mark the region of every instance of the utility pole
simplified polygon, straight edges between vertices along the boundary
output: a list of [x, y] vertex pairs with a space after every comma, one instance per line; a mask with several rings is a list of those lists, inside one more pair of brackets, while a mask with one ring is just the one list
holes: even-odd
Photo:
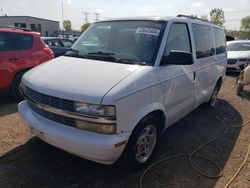
[[89, 12], [86, 12], [82, 11], [83, 17], [85, 14], [85, 23], [88, 23], [88, 18]]
[[100, 20], [99, 19], [99, 17], [100, 13], [94, 13], [95, 17], [96, 17], [96, 21]]
[[63, 2], [63, 0], [61, 4], [62, 8], [62, 30], [63, 28], [64, 15]]
[[2, 16], [4, 16], [3, 9], [2, 7], [1, 10]]

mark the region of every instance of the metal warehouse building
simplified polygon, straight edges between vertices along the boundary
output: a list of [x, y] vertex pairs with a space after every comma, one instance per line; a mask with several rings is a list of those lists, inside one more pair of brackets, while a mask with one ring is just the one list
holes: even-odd
[[40, 32], [42, 36], [56, 36], [58, 31], [59, 31], [59, 21], [50, 20], [46, 19], [28, 16], [0, 16], [0, 26], [10, 26], [21, 27], [29, 29], [33, 31]]

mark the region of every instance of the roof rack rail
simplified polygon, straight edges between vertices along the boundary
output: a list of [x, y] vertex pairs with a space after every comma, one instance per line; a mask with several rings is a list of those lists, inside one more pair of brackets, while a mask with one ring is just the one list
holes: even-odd
[[195, 19], [205, 22], [209, 22], [209, 21], [196, 17], [198, 16], [189, 15], [191, 16], [188, 15], [178, 14], [177, 17], [182, 17], [191, 19]]
[[32, 31], [29, 29], [20, 27], [8, 26], [1, 26], [0, 24], [0, 28], [6, 28], [15, 29], [19, 29], [25, 31]]

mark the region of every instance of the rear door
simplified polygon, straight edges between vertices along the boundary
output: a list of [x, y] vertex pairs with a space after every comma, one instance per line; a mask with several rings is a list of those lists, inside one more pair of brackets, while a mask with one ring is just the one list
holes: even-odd
[[219, 71], [220, 71], [219, 65], [220, 59], [218, 59], [216, 55], [215, 44], [212, 27], [208, 25], [205, 25], [193, 23], [192, 25], [192, 29], [194, 36], [196, 56], [195, 57], [196, 88], [195, 93], [196, 93], [197, 103], [196, 105], [198, 105], [208, 100], [209, 100], [218, 78], [221, 77], [218, 75], [220, 75]]

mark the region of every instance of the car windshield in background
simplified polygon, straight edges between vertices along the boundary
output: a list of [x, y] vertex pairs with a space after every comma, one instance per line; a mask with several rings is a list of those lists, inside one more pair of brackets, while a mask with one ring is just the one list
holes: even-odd
[[140, 64], [153, 65], [159, 46], [161, 39], [164, 26], [164, 22], [156, 21], [108, 21], [104, 22], [99, 22], [92, 24], [90, 28], [84, 33], [72, 47], [72, 50], [66, 53], [66, 56], [70, 56], [84, 58], [88, 58], [106, 61], [118, 62], [119, 63]]
[[227, 50], [230, 51], [250, 51], [250, 42], [243, 42], [241, 43], [231, 43], [227, 44]]

